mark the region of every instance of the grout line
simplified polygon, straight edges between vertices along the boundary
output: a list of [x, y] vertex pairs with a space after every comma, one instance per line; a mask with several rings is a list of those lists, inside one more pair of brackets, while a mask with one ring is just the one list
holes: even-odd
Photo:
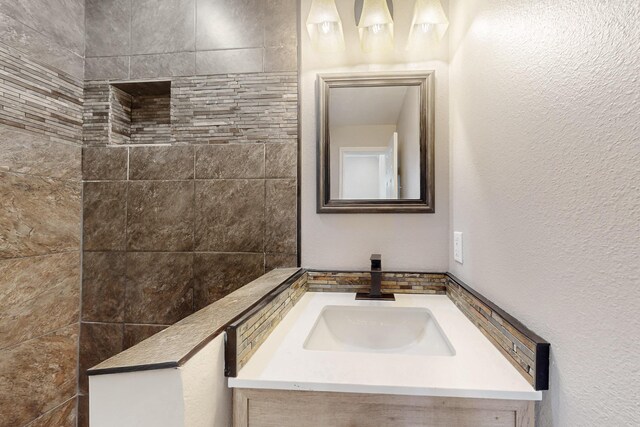
[[[197, 26], [198, 18], [197, 20], [198, 14], [198, 9], [197, 4], [198, 6], [198, 1], [196, 0], [194, 2], [194, 52], [198, 52], [198, 48], [197, 41], [198, 43], [197, 36], [197, 30], [198, 24]], [[195, 59], [194, 60], [194, 73], [195, 71]], [[194, 56], [195, 57], [195, 53]]]
[[[225, 48], [198, 50], [179, 50], [167, 52], [139, 53], [135, 53], [115, 55], [108, 55], [90, 56], [86, 59], [116, 58], [125, 57], [151, 56], [174, 55], [185, 53], [192, 53], [194, 54], [201, 53], [231, 51], [264, 50], [265, 48], [259, 46], [257, 47], [247, 47]], [[231, 75], [240, 74], [264, 74], [260, 71], [252, 71], [250, 72], [234, 72], [226, 73], [185, 75], [183, 76], [174, 76], [177, 77], [201, 77], [233, 74]], [[295, 73], [295, 71], [280, 70], [281, 71], [268, 71], [263, 73], [270, 74], [291, 73]], [[90, 79], [86, 81], [105, 81], [118, 80], [116, 79], [108, 79], [100, 78], [98, 79]], [[167, 78], [171, 76], [163, 76]], [[12, 48], [18, 50], [20, 49]]]
[[[62, 407], [72, 400], [77, 399], [80, 394], [76, 393], [75, 395], [66, 400], [55, 407], [49, 410], [42, 413], [35, 418], [27, 422], [23, 427], [28, 427], [34, 423], [34, 422], [39, 420], [45, 416]], [[76, 411], [76, 419], [77, 417], [77, 409]], [[77, 408], [77, 403], [76, 406]]]
[[296, 177], [285, 177], [281, 178], [218, 178], [176, 179], [173, 180], [169, 179], [140, 179], [118, 180], [85, 180], [84, 183], [111, 183], [126, 182], [128, 181], [132, 183], [139, 182], [175, 182], [179, 183], [184, 182], [190, 182], [194, 181], [198, 182], [221, 181], [262, 181], [260, 180], [269, 181], [295, 181]]
[[[237, 255], [261, 255], [266, 252], [254, 252], [228, 251], [205, 251], [189, 250], [185, 251], [165, 250], [145, 250], [125, 251], [103, 250], [87, 250], [86, 253], [98, 253], [121, 254], [174, 254], [178, 255], [183, 254], [214, 254]], [[267, 252], [265, 253], [272, 255], [296, 255], [291, 253], [281, 252]]]
[[297, 111], [296, 160], [297, 158], [296, 177], [296, 188], [297, 197], [296, 206], [297, 210], [296, 227], [296, 256], [297, 266], [301, 268], [302, 262], [302, 186], [301, 182], [302, 178], [302, 80], [303, 82], [302, 63], [302, 5], [302, 1], [297, 1], [296, 20], [296, 60], [297, 64], [296, 77], [296, 92], [297, 100], [296, 105]]
[[154, 324], [150, 323], [134, 322], [85, 322], [88, 323], [98, 323], [96, 324], [105, 323], [122, 323], [126, 326], [142, 326], [161, 327], [168, 327], [173, 325], [167, 324]]
[[26, 256], [15, 257], [5, 258], [0, 258], [0, 263], [5, 261], [18, 260], [24, 260], [28, 259], [41, 258], [58, 255], [71, 254], [82, 251], [80, 250], [82, 249], [74, 249], [76, 250], [63, 251], [41, 254]]
[[[80, 279], [79, 288], [79, 317], [78, 321], [80, 326], [78, 334], [77, 351], [76, 378], [76, 395], [80, 394], [80, 388], [81, 366], [80, 362], [81, 354], [81, 348], [82, 328], [81, 328], [83, 313], [83, 305], [84, 283], [83, 279], [84, 273], [83, 263], [84, 257], [84, 181], [81, 184], [81, 195], [80, 218], [80, 264], [79, 266], [80, 270], [79, 275]], [[76, 427], [78, 420], [78, 406], [76, 403]], [[82, 156], [81, 161], [84, 161], [84, 156]]]
[[192, 247], [191, 272], [191, 281], [192, 297], [191, 312], [195, 314], [196, 308], [196, 301], [195, 276], [195, 261], [196, 237], [197, 229], [196, 225], [198, 208], [197, 210], [196, 184], [195, 180], [196, 176], [196, 160], [197, 162], [196, 148], [192, 146], [193, 156], [193, 176], [194, 180], [193, 189], [193, 219]]
[[67, 324], [56, 329], [54, 329], [40, 335], [32, 337], [15, 344], [5, 347], [1, 347], [0, 350], [5, 351], [13, 349], [19, 346], [29, 342], [35, 340], [54, 334], [70, 326], [75, 325], [80, 325], [80, 321], [76, 321]]
[[266, 242], [267, 236], [266, 230], [267, 226], [267, 202], [268, 204], [267, 195], [267, 181], [266, 176], [267, 174], [266, 143], [263, 146], [263, 166], [264, 174], [263, 172], [264, 180], [264, 203], [263, 224], [262, 228], [263, 230], [263, 274], [266, 273], [267, 263], [267, 258], [266, 254], [267, 244]]
[[[129, 295], [130, 291], [129, 288], [128, 267], [129, 269], [128, 255], [130, 252], [128, 246], [128, 240], [129, 234], [128, 226], [129, 208], [128, 204], [130, 167], [130, 148], [127, 148], [127, 180], [124, 182], [126, 187], [125, 190], [125, 230], [124, 251], [121, 252], [124, 254], [124, 293], [124, 301], [122, 309], [122, 315], [125, 320], [127, 316], [127, 308], [129, 300]], [[124, 347], [124, 324], [123, 327], [123, 331], [122, 338], [123, 336], [122, 347]]]
[[29, 173], [11, 171], [11, 170], [6, 171], [4, 170], [0, 170], [0, 174], [7, 175], [11, 175], [25, 177], [37, 178], [42, 179], [46, 179], [52, 181], [60, 181], [70, 183], [70, 182], [80, 184], [82, 184], [82, 178], [73, 178], [75, 179], [68, 178], [64, 178], [52, 176], [31, 174]]
[[[129, 21], [129, 41], [128, 52], [128, 56], [132, 56], [133, 47], [132, 44], [132, 35], [133, 27], [132, 23], [133, 19], [133, 1], [135, 0], [130, 0]], [[130, 74], [130, 68], [129, 70], [129, 76]]]

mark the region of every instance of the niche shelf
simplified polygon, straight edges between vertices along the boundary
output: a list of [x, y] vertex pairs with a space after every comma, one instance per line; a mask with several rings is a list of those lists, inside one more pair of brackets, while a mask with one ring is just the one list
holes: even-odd
[[127, 82], [110, 84], [109, 100], [110, 104], [110, 121], [109, 138], [111, 143], [118, 144], [163, 144], [172, 142], [171, 127], [171, 81], [146, 81], [144, 82]]

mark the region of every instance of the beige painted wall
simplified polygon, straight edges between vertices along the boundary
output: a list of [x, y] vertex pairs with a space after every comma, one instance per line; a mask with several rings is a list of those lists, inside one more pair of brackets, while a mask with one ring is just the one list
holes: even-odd
[[[337, 4], [343, 23], [347, 49], [341, 53], [322, 54], [313, 50], [304, 25], [312, 0], [301, 0], [301, 64], [302, 68], [301, 91], [302, 209], [302, 266], [317, 268], [369, 268], [370, 253], [383, 253], [383, 268], [388, 269], [445, 271], [448, 265], [449, 218], [448, 77], [448, 49], [447, 38], [427, 51], [411, 52], [405, 50], [407, 34], [413, 11], [413, 2], [395, 2], [395, 20], [408, 24], [396, 26], [396, 48], [393, 53], [382, 55], [365, 54], [360, 50], [352, 0], [337, 0]], [[389, 71], [436, 70], [436, 140], [435, 144], [436, 162], [436, 214], [316, 214], [316, 112], [315, 89], [317, 73], [344, 72]]]
[[587, 0], [576, 2], [507, 0], [502, 2], [457, 0], [451, 3], [451, 68], [452, 231], [464, 232], [464, 266], [450, 260], [450, 270], [551, 342], [551, 387], [539, 408], [539, 426], [640, 426], [640, 373], [638, 368], [640, 317], [640, 127], [640, 2]]

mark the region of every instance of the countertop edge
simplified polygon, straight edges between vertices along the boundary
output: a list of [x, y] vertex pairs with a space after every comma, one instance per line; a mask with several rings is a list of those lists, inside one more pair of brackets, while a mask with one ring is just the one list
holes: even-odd
[[455, 389], [420, 387], [411, 387], [378, 385], [322, 383], [263, 380], [253, 380], [233, 378], [229, 378], [229, 387], [231, 388], [303, 391], [353, 393], [417, 396], [461, 398], [515, 400], [542, 401], [542, 392], [533, 390], [525, 392], [497, 390]]

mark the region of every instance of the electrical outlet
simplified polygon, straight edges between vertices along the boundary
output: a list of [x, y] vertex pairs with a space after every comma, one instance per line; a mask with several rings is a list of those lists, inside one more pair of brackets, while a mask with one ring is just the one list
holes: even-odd
[[461, 264], [463, 264], [463, 233], [461, 232], [454, 232], [454, 240], [453, 244], [454, 258], [455, 261]]

